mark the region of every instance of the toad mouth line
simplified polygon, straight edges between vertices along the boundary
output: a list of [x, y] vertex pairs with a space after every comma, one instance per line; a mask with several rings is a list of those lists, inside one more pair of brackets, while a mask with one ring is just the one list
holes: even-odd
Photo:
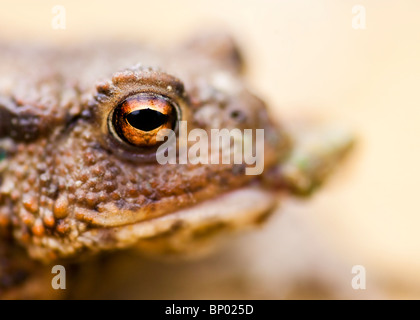
[[[178, 210], [149, 220], [137, 222], [137, 223], [109, 228], [100, 228], [87, 231], [81, 235], [81, 239], [88, 242], [102, 243], [104, 248], [113, 246], [114, 242], [119, 243], [121, 247], [131, 246], [140, 240], [148, 241], [155, 238], [172, 236], [176, 233], [184, 232], [193, 235], [204, 229], [212, 229], [216, 224], [230, 230], [242, 229], [248, 226], [253, 226], [256, 222], [261, 221], [276, 208], [277, 203], [279, 200], [279, 194], [254, 187], [244, 187], [202, 202], [190, 207]], [[221, 220], [220, 216], [221, 210], [224, 214]]]

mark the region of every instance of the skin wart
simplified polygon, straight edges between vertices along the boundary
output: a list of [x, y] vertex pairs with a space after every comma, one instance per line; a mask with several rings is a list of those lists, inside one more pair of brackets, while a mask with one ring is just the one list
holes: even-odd
[[[242, 76], [242, 59], [236, 46], [228, 36], [210, 34], [195, 38], [179, 46], [165, 51], [131, 44], [102, 44], [63, 48], [42, 47], [24, 48], [11, 44], [0, 46], [0, 254], [3, 258], [0, 264], [0, 294], [23, 284], [34, 273], [31, 264], [18, 262], [28, 258], [48, 262], [66, 259], [73, 261], [99, 252], [135, 246], [144, 251], [168, 255], [181, 252], [194, 252], [219, 234], [256, 225], [266, 218], [277, 204], [277, 192], [306, 196], [318, 187], [352, 144], [351, 135], [335, 130], [275, 124], [262, 100], [252, 94]], [[246, 164], [159, 164], [154, 161], [156, 154], [152, 131], [139, 131], [122, 120], [127, 113], [133, 111], [145, 115], [144, 108], [163, 119], [172, 119], [162, 125], [170, 127], [180, 120], [188, 121], [188, 131], [198, 128], [210, 133], [211, 129], [264, 129], [264, 172], [259, 176], [245, 175]]]

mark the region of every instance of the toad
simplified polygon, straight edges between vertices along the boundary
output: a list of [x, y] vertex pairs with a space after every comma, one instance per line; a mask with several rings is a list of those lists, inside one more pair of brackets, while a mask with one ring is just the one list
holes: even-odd
[[[0, 294], [9, 297], [37, 295], [35, 287], [50, 285], [51, 274], [42, 274], [37, 262], [77, 261], [101, 252], [133, 247], [145, 252], [172, 255], [201, 252], [222, 235], [254, 226], [264, 221], [278, 204], [279, 195], [307, 196], [317, 189], [352, 145], [352, 136], [340, 130], [307, 125], [300, 126], [286, 119], [279, 123], [270, 115], [264, 102], [251, 91], [243, 77], [243, 62], [239, 51], [230, 37], [218, 34], [207, 34], [193, 39], [179, 46], [163, 50], [131, 43], [98, 43], [67, 47], [0, 45]], [[165, 130], [172, 130], [175, 145], [191, 146], [194, 141], [181, 139], [179, 134], [181, 121], [188, 124], [188, 134], [197, 128], [210, 134], [215, 129], [263, 130], [262, 148], [264, 169], [258, 175], [246, 174], [251, 163], [244, 161], [176, 161], [160, 164], [156, 155], [171, 151], [161, 149], [164, 141], [158, 137]], [[178, 148], [174, 155], [180, 157]]]

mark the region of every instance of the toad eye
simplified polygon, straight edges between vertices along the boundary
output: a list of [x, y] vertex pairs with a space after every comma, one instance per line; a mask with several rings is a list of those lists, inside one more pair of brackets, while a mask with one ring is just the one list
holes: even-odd
[[112, 131], [123, 141], [135, 147], [153, 147], [163, 142], [157, 140], [158, 133], [163, 129], [168, 129], [175, 130], [177, 118], [177, 109], [170, 99], [160, 95], [148, 93], [141, 93], [127, 98], [115, 108], [111, 120]]

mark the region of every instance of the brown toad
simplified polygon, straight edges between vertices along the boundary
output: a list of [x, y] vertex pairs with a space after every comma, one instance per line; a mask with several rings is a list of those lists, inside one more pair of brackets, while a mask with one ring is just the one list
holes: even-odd
[[[351, 145], [351, 137], [341, 132], [275, 124], [262, 101], [250, 92], [242, 77], [242, 59], [230, 37], [222, 35], [209, 35], [196, 38], [181, 46], [164, 51], [132, 44], [100, 44], [61, 48], [35, 46], [30, 48], [7, 44], [0, 46], [0, 253], [0, 293], [29, 281], [33, 266], [27, 263], [21, 248], [25, 248], [31, 258], [47, 262], [70, 258], [75, 259], [98, 252], [135, 246], [145, 251], [168, 255], [180, 252], [196, 252], [222, 231], [241, 229], [260, 223], [277, 205], [278, 192], [301, 195], [309, 194], [318, 186]], [[182, 143], [190, 147], [194, 141], [179, 141], [179, 121], [188, 122], [188, 130], [201, 129], [208, 133], [215, 129], [264, 129], [264, 172], [258, 175], [246, 174], [248, 163], [170, 163], [163, 165], [155, 161], [163, 143], [156, 138], [163, 129], [173, 129], [178, 147]]]

